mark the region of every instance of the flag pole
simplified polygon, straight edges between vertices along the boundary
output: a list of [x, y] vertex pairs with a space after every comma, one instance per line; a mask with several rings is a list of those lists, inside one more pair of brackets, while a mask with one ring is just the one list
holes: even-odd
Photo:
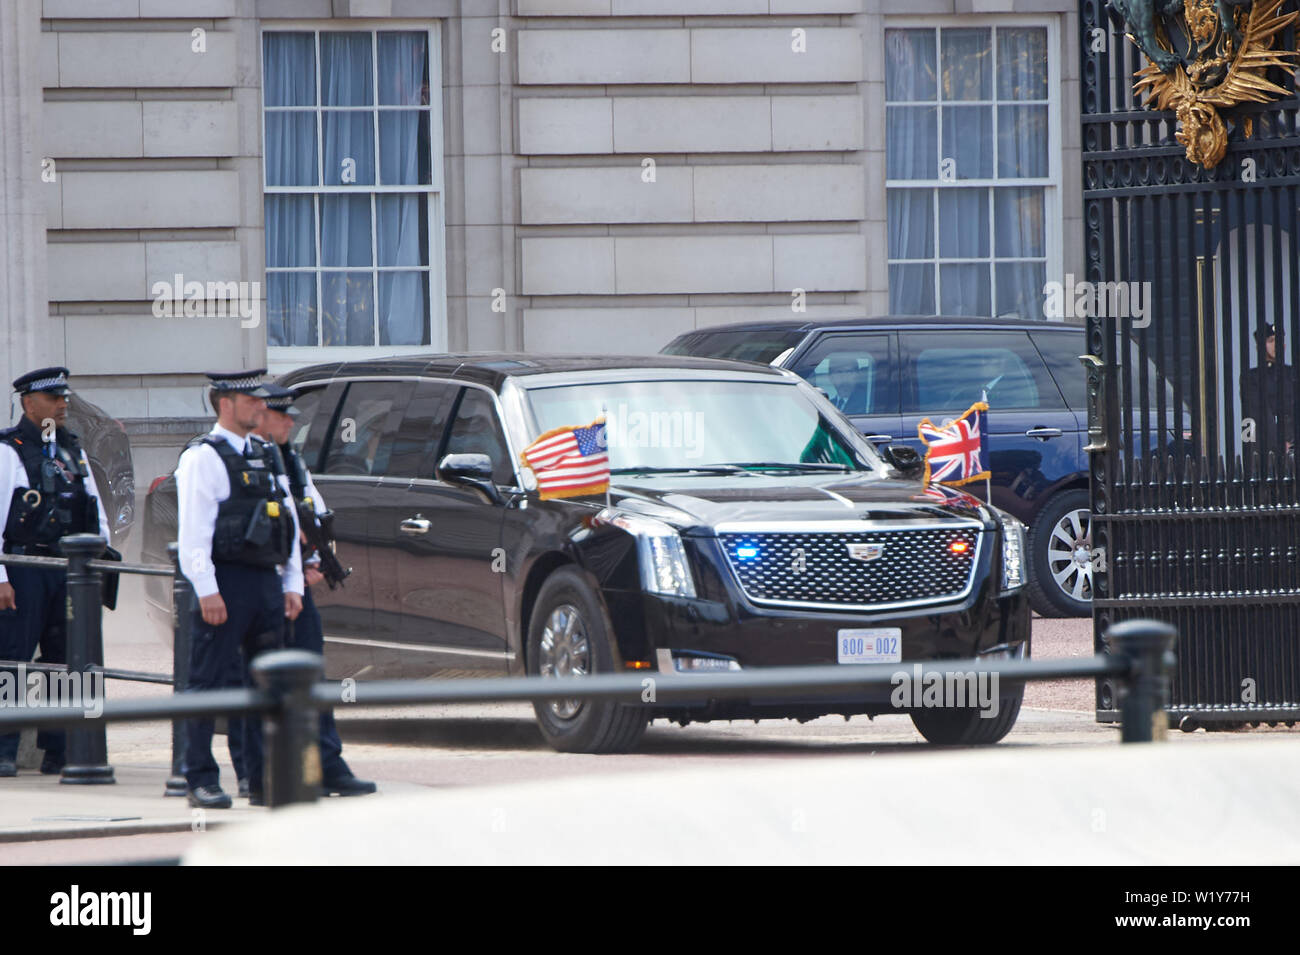
[[[606, 442], [606, 453], [609, 454], [609, 431], [607, 415], [607, 407], [606, 402], [602, 399], [601, 410], [601, 416]], [[606, 507], [608, 510], [611, 506], [610, 488], [612, 481], [612, 467], [606, 483]], [[612, 465], [612, 459], [607, 457], [607, 462]]]
[[[981, 397], [981, 402], [985, 405], [984, 420], [983, 422], [984, 426], [981, 431], [981, 439], [982, 451], [984, 442], [988, 439], [987, 433], [988, 429], [989, 413], [987, 408], [988, 402], [986, 390], [982, 390]], [[986, 502], [992, 507], [991, 492], [991, 472], [990, 468], [991, 460], [982, 460], [986, 474]]]

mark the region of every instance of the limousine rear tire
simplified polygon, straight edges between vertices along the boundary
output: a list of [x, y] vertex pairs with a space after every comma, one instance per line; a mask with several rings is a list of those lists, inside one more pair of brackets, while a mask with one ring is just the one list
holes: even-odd
[[[579, 677], [589, 673], [615, 673], [612, 629], [602, 601], [577, 568], [565, 567], [554, 572], [543, 584], [530, 618], [528, 649], [528, 673], [561, 679]], [[635, 748], [647, 726], [646, 712], [638, 706], [601, 701], [554, 700], [533, 704], [540, 729], [548, 744], [560, 752], [595, 753], [627, 752]]]
[[1022, 683], [1010, 696], [1000, 696], [997, 715], [990, 717], [981, 716], [979, 708], [941, 708], [914, 710], [910, 714], [915, 727], [928, 742], [938, 745], [990, 745], [998, 742], [1008, 734], [1017, 720], [1021, 708], [1024, 687]]

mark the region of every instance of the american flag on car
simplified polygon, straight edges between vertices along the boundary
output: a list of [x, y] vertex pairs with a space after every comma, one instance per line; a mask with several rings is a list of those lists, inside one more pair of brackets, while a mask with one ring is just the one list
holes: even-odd
[[983, 464], [988, 407], [986, 401], [975, 402], [959, 419], [945, 422], [942, 426], [936, 426], [927, 418], [922, 420], [918, 427], [919, 438], [926, 446], [924, 484], [939, 483], [955, 486], [989, 478], [990, 474]]
[[565, 426], [547, 431], [520, 453], [523, 463], [532, 469], [537, 479], [540, 499], [559, 498], [603, 493], [608, 489], [610, 476], [605, 419], [603, 415], [587, 426]]

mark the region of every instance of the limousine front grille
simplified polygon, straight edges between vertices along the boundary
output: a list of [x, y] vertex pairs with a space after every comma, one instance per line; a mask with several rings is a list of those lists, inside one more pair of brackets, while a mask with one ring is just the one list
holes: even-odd
[[981, 528], [968, 525], [937, 527], [931, 525], [923, 528], [832, 532], [727, 531], [717, 534], [745, 596], [753, 603], [819, 609], [868, 610], [942, 603], [964, 598], [972, 587], [981, 545]]

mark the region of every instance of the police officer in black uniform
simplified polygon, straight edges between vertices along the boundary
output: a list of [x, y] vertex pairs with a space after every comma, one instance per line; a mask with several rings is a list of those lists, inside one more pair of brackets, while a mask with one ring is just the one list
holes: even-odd
[[[58, 540], [68, 534], [95, 533], [110, 541], [109, 524], [87, 460], [76, 435], [65, 428], [69, 390], [66, 367], [46, 367], [29, 372], [12, 383], [22, 402], [23, 416], [16, 426], [0, 432], [0, 526], [5, 554], [59, 556]], [[30, 660], [39, 644], [43, 662], [66, 663], [66, 574], [64, 570], [0, 565], [0, 659]], [[58, 774], [65, 764], [65, 734], [61, 731], [39, 732], [37, 742], [44, 751], [40, 772]], [[19, 733], [0, 735], [0, 777], [15, 777]]]
[[[304, 591], [302, 612], [287, 630], [285, 646], [324, 655], [322, 620], [312, 598], [311, 587], [325, 579], [321, 564], [333, 556], [320, 554], [308, 542], [305, 535], [310, 528], [313, 538], [329, 549], [332, 518], [301, 456], [289, 441], [294, 425], [293, 392], [276, 384], [268, 384], [267, 410], [256, 434], [268, 442], [283, 462], [303, 533], [299, 543], [303, 547]], [[322, 790], [324, 795], [357, 796], [376, 792], [376, 783], [356, 778], [341, 755], [342, 745], [332, 711], [323, 709], [320, 718], [319, 744], [321, 756]], [[338, 586], [342, 581], [332, 579], [331, 586]]]
[[[301, 611], [303, 583], [297, 521], [288, 491], [288, 481], [263, 443], [250, 436], [266, 412], [262, 370], [207, 374], [213, 384], [208, 397], [218, 417], [216, 425], [202, 441], [182, 453], [176, 472], [178, 503], [178, 552], [181, 569], [194, 586], [199, 605], [194, 612], [189, 690], [215, 689], [228, 685], [233, 662], [242, 655], [245, 683], [248, 665], [259, 653], [282, 645], [285, 619], [295, 619]], [[231, 797], [220, 789], [218, 768], [211, 751], [212, 719], [188, 720], [184, 769], [191, 805], [214, 809], [231, 807]], [[252, 805], [263, 805], [261, 724], [256, 719], [243, 721], [243, 745]]]
[[1247, 450], [1258, 451], [1262, 459], [1271, 451], [1280, 454], [1292, 451], [1295, 443], [1296, 375], [1294, 367], [1284, 362], [1280, 354], [1284, 345], [1282, 331], [1270, 323], [1262, 323], [1255, 333], [1262, 347], [1259, 367], [1246, 369], [1241, 376], [1241, 394], [1243, 418], [1254, 420], [1256, 444]]

